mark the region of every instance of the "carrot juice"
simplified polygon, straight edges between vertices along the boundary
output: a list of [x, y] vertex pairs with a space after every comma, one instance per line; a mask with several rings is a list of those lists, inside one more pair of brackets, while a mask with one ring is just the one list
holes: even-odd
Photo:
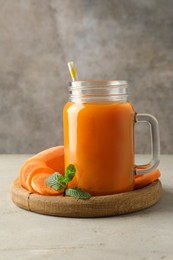
[[70, 102], [66, 104], [64, 111], [64, 135], [65, 157], [65, 164], [66, 166], [71, 163], [76, 166], [77, 172], [75, 177], [69, 186], [77, 186], [89, 192], [93, 195], [111, 194], [133, 190], [134, 184], [133, 172], [134, 170], [134, 139], [133, 135], [134, 121], [134, 112], [130, 103], [103, 102], [101, 103], [85, 103], [83, 104]]

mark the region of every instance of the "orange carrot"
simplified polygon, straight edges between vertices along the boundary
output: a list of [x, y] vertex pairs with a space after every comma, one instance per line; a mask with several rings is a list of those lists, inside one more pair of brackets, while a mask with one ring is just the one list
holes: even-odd
[[142, 174], [138, 174], [134, 175], [134, 177], [135, 179], [140, 177], [144, 175]]
[[47, 185], [46, 180], [50, 175], [49, 173], [39, 173], [41, 174], [37, 174], [32, 178], [31, 183], [33, 189], [37, 192], [42, 195], [59, 195], [63, 193], [65, 191], [63, 190], [59, 190], [57, 191], [52, 188], [51, 187]]
[[135, 185], [134, 189], [138, 189], [144, 187], [157, 180], [160, 176], [160, 171], [157, 169], [149, 173], [144, 174], [140, 174], [139, 178], [136, 174], [135, 177]]
[[40, 167], [35, 169], [28, 174], [26, 182], [27, 189], [31, 192], [35, 192], [35, 191], [32, 186], [31, 184], [32, 180], [33, 177], [38, 174], [42, 173], [46, 173], [52, 175], [50, 174], [54, 173], [54, 170], [45, 166], [46, 167]]
[[64, 174], [65, 169], [64, 162], [64, 146], [56, 146], [51, 148], [50, 148], [43, 151], [37, 154], [31, 158], [31, 159], [35, 158], [41, 160], [45, 162], [47, 166], [53, 169], [54, 169], [55, 172], [60, 172], [58, 173]]
[[37, 158], [33, 159], [30, 159], [25, 162], [22, 166], [20, 170], [19, 180], [21, 185], [26, 189], [27, 189], [26, 181], [28, 176], [30, 173], [31, 172], [35, 169], [41, 167], [46, 167], [46, 163], [43, 161], [39, 159], [35, 159]]

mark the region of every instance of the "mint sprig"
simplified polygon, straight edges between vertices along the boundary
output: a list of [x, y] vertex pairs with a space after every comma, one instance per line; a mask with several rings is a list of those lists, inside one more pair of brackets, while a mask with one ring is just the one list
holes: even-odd
[[76, 169], [74, 165], [73, 164], [69, 164], [66, 169], [65, 173], [65, 177], [67, 181], [68, 182], [69, 182], [74, 178], [76, 171]]
[[46, 179], [46, 183], [55, 190], [64, 190], [66, 188], [67, 184], [66, 184], [64, 176], [57, 172], [54, 173], [49, 177]]
[[65, 190], [65, 194], [69, 196], [73, 197], [77, 199], [89, 199], [91, 198], [91, 194], [87, 192], [86, 192], [83, 190], [77, 187], [71, 187], [73, 188], [69, 188]]
[[74, 178], [76, 171], [76, 169], [74, 165], [73, 164], [69, 164], [66, 169], [65, 174], [65, 176], [57, 172], [56, 172], [51, 175], [46, 179], [46, 183], [55, 190], [64, 190], [64, 193], [65, 195], [73, 197], [77, 199], [87, 199], [91, 198], [91, 194], [82, 190], [81, 188], [77, 187], [67, 188], [69, 182]]

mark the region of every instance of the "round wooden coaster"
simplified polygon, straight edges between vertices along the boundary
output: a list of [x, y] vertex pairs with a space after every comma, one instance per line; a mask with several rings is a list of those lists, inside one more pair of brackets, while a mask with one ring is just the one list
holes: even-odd
[[77, 200], [77, 199], [65, 196], [45, 196], [32, 193], [21, 187], [17, 178], [11, 185], [10, 189], [11, 197], [12, 201], [18, 206], [24, 209], [34, 212], [42, 214], [57, 216], [70, 217], [99, 217], [112, 216], [130, 213], [138, 211], [149, 207], [155, 204], [160, 199], [161, 195], [162, 186], [160, 181], [158, 180], [147, 186], [141, 189], [136, 190], [129, 192], [112, 195], [101, 196], [97, 196], [93, 197], [88, 200]]

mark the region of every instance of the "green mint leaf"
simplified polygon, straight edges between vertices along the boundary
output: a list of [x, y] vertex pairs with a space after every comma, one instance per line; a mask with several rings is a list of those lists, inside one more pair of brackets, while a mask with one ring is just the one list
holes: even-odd
[[66, 181], [67, 183], [72, 180], [75, 175], [76, 171], [76, 169], [74, 165], [73, 164], [69, 164], [66, 169], [65, 174]]
[[64, 176], [57, 172], [55, 172], [46, 179], [46, 183], [55, 190], [62, 190], [66, 188], [67, 184], [66, 183], [65, 178]]
[[68, 196], [75, 197], [73, 198], [80, 199], [89, 199], [91, 198], [91, 194], [87, 192], [86, 192], [81, 189], [77, 187], [71, 187], [73, 188], [69, 188], [65, 190], [65, 194]]

